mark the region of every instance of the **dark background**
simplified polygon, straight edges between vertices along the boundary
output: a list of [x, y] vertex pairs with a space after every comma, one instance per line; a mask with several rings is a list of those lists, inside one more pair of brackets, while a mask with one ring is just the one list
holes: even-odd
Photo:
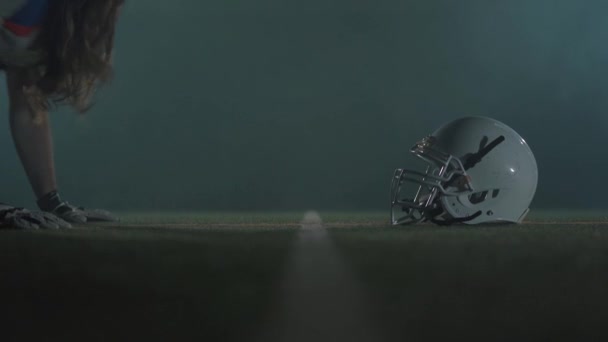
[[[465, 115], [488, 115], [509, 124], [528, 141], [538, 160], [540, 179], [534, 208], [605, 208], [608, 204], [605, 192], [607, 129], [608, 2], [602, 1], [550, 1], [516, 0], [507, 1], [395, 0], [271, 0], [249, 1], [152, 0], [127, 2], [117, 33], [115, 81], [99, 93], [96, 106], [83, 118], [64, 110], [53, 113], [58, 175], [63, 196], [75, 204], [122, 210], [253, 210], [322, 209], [371, 210], [387, 208], [388, 187], [393, 168], [407, 166], [408, 147], [446, 121]], [[34, 199], [13, 148], [8, 129], [6, 91], [3, 85], [0, 132], [0, 200], [33, 207]]]

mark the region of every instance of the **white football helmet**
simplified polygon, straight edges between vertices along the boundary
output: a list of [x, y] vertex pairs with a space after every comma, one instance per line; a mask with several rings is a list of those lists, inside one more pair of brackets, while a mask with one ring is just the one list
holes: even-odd
[[[531, 149], [521, 136], [508, 126], [496, 120], [485, 117], [464, 117], [445, 124], [432, 134], [416, 144], [410, 151], [425, 162], [426, 170], [419, 171], [403, 169], [395, 170], [391, 187], [391, 223], [395, 225], [427, 221], [445, 225], [456, 223], [474, 224], [485, 223], [520, 223], [529, 211], [529, 206], [536, 191], [538, 176], [537, 164]], [[412, 183], [416, 186], [410, 189], [412, 193], [405, 194]]]

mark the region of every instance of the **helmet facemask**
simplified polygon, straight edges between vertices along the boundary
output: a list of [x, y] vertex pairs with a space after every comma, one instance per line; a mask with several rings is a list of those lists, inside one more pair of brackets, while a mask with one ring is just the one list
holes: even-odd
[[[476, 211], [459, 217], [455, 217], [444, 210], [442, 199], [448, 196], [469, 196], [474, 197], [476, 193], [467, 170], [480, 162], [482, 158], [498, 145], [505, 140], [503, 136], [497, 138], [489, 144], [484, 143], [476, 153], [466, 155], [462, 159], [444, 152], [436, 146], [436, 137], [428, 136], [411, 148], [410, 152], [425, 162], [426, 166], [426, 172], [403, 169], [397, 169], [394, 173], [391, 186], [391, 225], [406, 224], [428, 221], [441, 225], [446, 225], [470, 221], [481, 215], [482, 211]], [[412, 183], [418, 189], [410, 192]]]

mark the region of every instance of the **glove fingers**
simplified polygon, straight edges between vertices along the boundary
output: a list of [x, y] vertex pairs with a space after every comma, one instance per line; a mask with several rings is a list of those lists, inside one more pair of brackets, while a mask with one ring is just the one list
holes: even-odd
[[13, 207], [4, 210], [9, 210], [9, 212], [4, 215], [1, 225], [19, 229], [49, 229], [68, 228], [72, 227], [68, 223], [53, 215], [48, 213], [37, 211], [31, 211], [26, 209]]
[[41, 212], [29, 212], [23, 216], [23, 219], [30, 221], [36, 224], [41, 228], [46, 229], [59, 229], [59, 224], [55, 223], [52, 217]]
[[55, 214], [58, 216], [62, 219], [70, 223], [81, 224], [86, 223], [87, 219], [84, 213], [80, 211], [76, 210], [72, 210], [70, 211], [66, 211], [60, 214]]
[[54, 221], [53, 222], [60, 228], [72, 228], [72, 225], [68, 222], [59, 217], [53, 215], [49, 215], [52, 216]]
[[97, 209], [92, 209], [78, 208], [81, 210], [86, 214], [87, 221], [94, 222], [115, 222], [120, 221], [115, 216], [108, 211], [107, 210]]
[[59, 217], [55, 215], [45, 212], [39, 212], [42, 214], [45, 221], [57, 226], [59, 228], [71, 228], [70, 224]]
[[59, 225], [54, 222], [49, 220], [43, 219], [39, 225], [41, 228], [46, 229], [59, 229]]
[[19, 229], [39, 229], [39, 225], [30, 220], [24, 219], [23, 217], [15, 216], [8, 220], [8, 223], [11, 227]]

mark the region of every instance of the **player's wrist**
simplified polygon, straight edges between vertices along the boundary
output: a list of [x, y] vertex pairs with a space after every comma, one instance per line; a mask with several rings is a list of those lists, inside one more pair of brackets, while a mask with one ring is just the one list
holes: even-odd
[[37, 204], [40, 210], [51, 212], [55, 211], [59, 207], [64, 203], [59, 194], [57, 190], [54, 190], [42, 196], [37, 200]]

